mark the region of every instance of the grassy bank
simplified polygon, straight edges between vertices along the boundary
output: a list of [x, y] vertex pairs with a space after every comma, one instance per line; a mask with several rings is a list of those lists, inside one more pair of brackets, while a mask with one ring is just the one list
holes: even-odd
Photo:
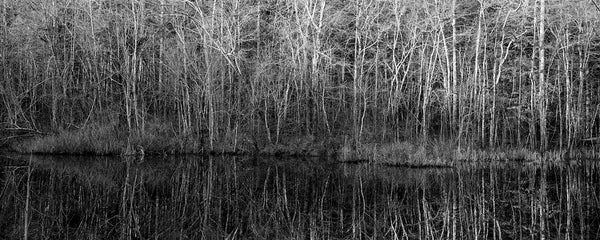
[[493, 162], [516, 161], [542, 163], [543, 162], [551, 162], [568, 161], [572, 159], [600, 159], [600, 154], [597, 150], [591, 149], [578, 149], [573, 151], [561, 150], [549, 150], [542, 153], [538, 151], [522, 147], [510, 147], [490, 149], [477, 148], [472, 146], [466, 147], [461, 147], [449, 142], [437, 141], [419, 144], [404, 141], [391, 143], [378, 143], [364, 144], [353, 149], [348, 146], [342, 147], [340, 151], [340, 160], [348, 162], [369, 162], [380, 164], [399, 166], [452, 166], [459, 163], [466, 162]]
[[133, 146], [141, 146], [147, 154], [181, 153], [187, 153], [200, 152], [202, 148], [200, 139], [189, 136], [175, 134], [167, 125], [159, 124], [148, 124], [144, 130], [137, 133], [132, 134], [130, 139], [126, 132], [114, 125], [110, 124], [91, 124], [79, 129], [73, 130], [63, 130], [50, 134], [36, 137], [13, 144], [12, 148], [18, 152], [25, 153], [48, 154], [78, 154], [101, 155], [118, 155], [127, 152]]
[[198, 134], [180, 135], [167, 124], [148, 124], [144, 130], [133, 134], [130, 138], [125, 131], [112, 124], [91, 124], [77, 130], [62, 130], [52, 134], [42, 135], [12, 144], [12, 149], [21, 153], [48, 154], [107, 155], [118, 155], [135, 151], [139, 148], [143, 149], [145, 154], [195, 154], [199, 153], [210, 154], [256, 154], [274, 156], [334, 156], [338, 148], [330, 141], [317, 140], [313, 135], [282, 137], [278, 143], [270, 143], [262, 137], [252, 137], [246, 133], [225, 133], [211, 143], [206, 135]]
[[13, 149], [20, 153], [54, 154], [118, 155], [132, 152], [132, 148], [142, 148], [146, 154], [247, 154], [253, 154], [269, 156], [319, 156], [334, 157], [343, 162], [366, 162], [378, 164], [401, 166], [450, 166], [462, 162], [493, 161], [555, 162], [571, 159], [599, 159], [600, 155], [596, 149], [578, 149], [577, 151], [551, 150], [543, 153], [523, 147], [485, 149], [468, 146], [459, 146], [449, 141], [431, 141], [424, 143], [418, 143], [406, 141], [400, 141], [389, 143], [367, 143], [354, 147], [338, 138], [330, 139], [318, 139], [311, 135], [282, 137], [277, 143], [270, 142], [263, 137], [251, 136], [246, 133], [226, 134], [210, 143], [203, 135], [183, 135], [179, 134], [167, 124], [161, 124], [153, 123], [146, 126], [144, 130], [134, 134], [129, 138], [125, 132], [114, 125], [108, 124], [92, 124], [76, 130], [65, 130], [50, 134], [36, 137], [13, 145]]

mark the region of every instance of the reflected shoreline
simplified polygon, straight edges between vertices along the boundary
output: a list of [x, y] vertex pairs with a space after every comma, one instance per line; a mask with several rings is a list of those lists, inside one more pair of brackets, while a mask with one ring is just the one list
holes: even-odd
[[40, 237], [86, 239], [170, 239], [174, 238], [213, 239], [217, 238], [264, 239], [334, 238], [343, 239], [370, 238], [438, 238], [452, 239], [497, 238], [591, 238], [599, 229], [599, 209], [600, 189], [596, 186], [600, 179], [599, 162], [582, 161], [575, 164], [546, 164], [522, 163], [466, 164], [449, 168], [424, 168], [386, 167], [382, 165], [323, 163], [317, 159], [279, 158], [202, 157], [196, 156], [164, 157], [147, 157], [143, 162], [110, 157], [31, 156], [23, 158], [2, 158], [0, 181], [0, 238], [22, 238], [26, 233], [32, 240]]

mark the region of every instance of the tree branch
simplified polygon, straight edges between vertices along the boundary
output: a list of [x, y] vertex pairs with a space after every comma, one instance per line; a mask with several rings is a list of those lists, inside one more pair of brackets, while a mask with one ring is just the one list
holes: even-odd
[[591, 0], [591, 1], [599, 12], [600, 12], [600, 8], [596, 2], [595, 0]]

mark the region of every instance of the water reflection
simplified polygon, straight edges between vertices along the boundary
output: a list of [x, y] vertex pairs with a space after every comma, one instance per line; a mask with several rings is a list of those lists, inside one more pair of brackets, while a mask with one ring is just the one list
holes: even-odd
[[28, 238], [35, 239], [356, 239], [589, 239], [599, 235], [600, 200], [598, 163], [546, 166], [517, 164], [469, 165], [452, 168], [418, 169], [381, 167], [368, 165], [346, 165], [330, 163], [321, 159], [262, 159], [223, 157], [207, 158], [188, 156], [170, 158], [122, 159], [109, 158], [15, 156], [1, 158], [0, 185], [0, 239]]

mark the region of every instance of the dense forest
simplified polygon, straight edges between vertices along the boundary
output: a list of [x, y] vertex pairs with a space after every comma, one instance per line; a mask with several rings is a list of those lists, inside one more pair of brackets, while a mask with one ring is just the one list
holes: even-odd
[[259, 136], [274, 144], [284, 136], [310, 135], [323, 139], [344, 137], [355, 143], [437, 139], [449, 139], [485, 147], [508, 146], [527, 146], [537, 149], [577, 147], [600, 138], [600, 9], [593, 0], [351, 0], [49, 0], [1, 0], [0, 37], [0, 120], [4, 128], [49, 133], [65, 129], [76, 130], [92, 124], [113, 126], [131, 135], [161, 125], [182, 136], [205, 136], [209, 144], [225, 139], [234, 140], [247, 136]]

